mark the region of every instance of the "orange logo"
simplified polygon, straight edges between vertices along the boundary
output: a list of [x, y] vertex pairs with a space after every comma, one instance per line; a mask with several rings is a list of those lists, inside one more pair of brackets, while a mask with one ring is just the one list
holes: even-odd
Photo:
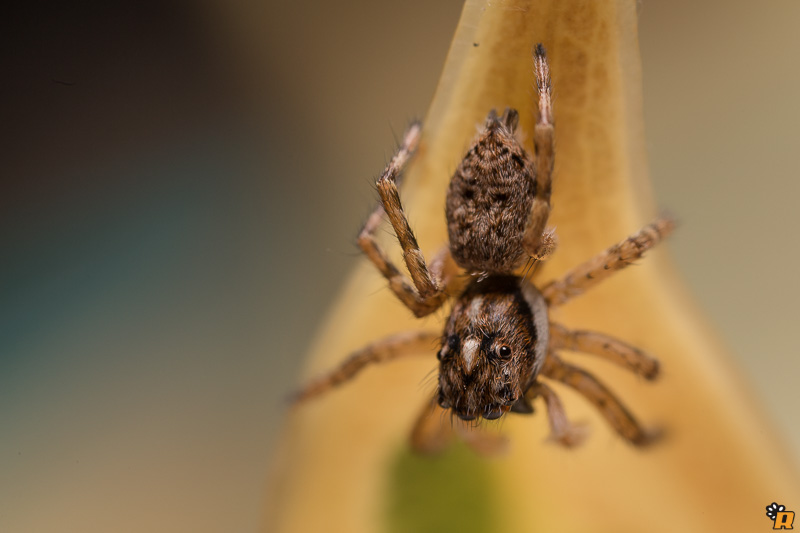
[[779, 505], [774, 501], [772, 504], [766, 507], [766, 514], [773, 522], [773, 529], [793, 529], [793, 522], [795, 514], [794, 512], [785, 510], [785, 506]]

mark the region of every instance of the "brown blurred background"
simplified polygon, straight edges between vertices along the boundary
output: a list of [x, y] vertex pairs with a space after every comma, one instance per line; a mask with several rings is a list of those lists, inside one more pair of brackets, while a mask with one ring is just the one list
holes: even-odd
[[[284, 406], [312, 334], [345, 276], [359, 258], [352, 239], [374, 200], [372, 184], [409, 119], [424, 117], [460, 13], [460, 1], [414, 2], [273, 2], [256, 6], [245, 2], [141, 2], [134, 6], [97, 5], [20, 7], [4, 17], [0, 209], [0, 532], [60, 531], [255, 531], [261, 518], [266, 472]], [[651, 1], [639, 3], [648, 148], [657, 202], [679, 216], [683, 226], [669, 245], [691, 291], [718, 331], [770, 417], [795, 452], [800, 451], [797, 380], [800, 370], [796, 327], [800, 285], [795, 281], [798, 180], [798, 64], [800, 4], [790, 1]]]

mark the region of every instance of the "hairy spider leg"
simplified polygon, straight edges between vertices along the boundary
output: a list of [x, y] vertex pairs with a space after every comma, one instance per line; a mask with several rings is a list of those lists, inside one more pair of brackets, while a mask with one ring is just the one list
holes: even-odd
[[675, 222], [671, 218], [663, 217], [644, 227], [639, 232], [616, 244], [568, 272], [562, 279], [553, 281], [546, 285], [541, 291], [550, 309], [561, 305], [607, 278], [613, 273], [623, 269], [642, 257], [645, 252], [656, 245], [669, 235], [675, 229]]
[[553, 353], [549, 353], [542, 372], [543, 376], [561, 382], [577, 391], [594, 405], [617, 433], [633, 444], [639, 446], [649, 444], [653, 439], [653, 435], [644, 430], [624, 405], [600, 382], [590, 373], [564, 362]]
[[542, 397], [545, 403], [550, 427], [552, 440], [566, 447], [572, 447], [580, 444], [584, 439], [586, 435], [586, 430], [582, 426], [574, 425], [568, 420], [562, 403], [557, 395], [549, 386], [544, 383], [536, 381], [526, 392], [525, 397], [531, 402], [538, 397]]
[[291, 397], [292, 403], [299, 403], [322, 395], [334, 388], [352, 379], [369, 364], [380, 363], [406, 356], [423, 354], [428, 355], [434, 350], [441, 338], [441, 333], [421, 331], [410, 331], [396, 334], [380, 340], [366, 346], [352, 354], [335, 369], [311, 382]]
[[536, 176], [536, 194], [532, 202], [530, 214], [522, 240], [524, 250], [534, 259], [541, 260], [553, 253], [556, 243], [555, 237], [552, 231], [546, 232], [545, 228], [550, 214], [550, 200], [552, 188], [552, 177], [554, 161], [554, 127], [552, 107], [552, 91], [549, 67], [544, 47], [539, 43], [534, 50], [534, 70], [536, 75], [538, 94], [538, 108], [537, 119], [534, 131], [534, 145]]
[[659, 361], [641, 350], [613, 337], [597, 332], [581, 330], [570, 330], [559, 324], [550, 322], [549, 348], [553, 351], [565, 350], [580, 352], [597, 356], [623, 367], [649, 380], [655, 379], [659, 372]]
[[[450, 256], [446, 253], [439, 253], [429, 269], [402, 208], [397, 187], [400, 172], [418, 145], [421, 132], [421, 124], [413, 123], [404, 135], [403, 143], [377, 181], [377, 186], [381, 201], [368, 218], [358, 236], [358, 245], [369, 259], [387, 280], [390, 288], [399, 299], [418, 317], [426, 316], [439, 309], [446, 299], [445, 288], [450, 279], [446, 265]], [[384, 213], [387, 214], [402, 248], [404, 260], [411, 276], [412, 285], [409, 281], [390, 260], [388, 256], [378, 243], [375, 237]]]

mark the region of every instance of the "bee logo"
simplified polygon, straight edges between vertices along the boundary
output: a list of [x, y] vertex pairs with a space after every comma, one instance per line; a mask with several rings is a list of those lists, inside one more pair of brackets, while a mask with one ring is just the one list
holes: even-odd
[[793, 529], [793, 522], [795, 513], [791, 511], [786, 511], [784, 505], [778, 505], [775, 501], [770, 505], [766, 506], [766, 514], [773, 522], [773, 530], [782, 529]]

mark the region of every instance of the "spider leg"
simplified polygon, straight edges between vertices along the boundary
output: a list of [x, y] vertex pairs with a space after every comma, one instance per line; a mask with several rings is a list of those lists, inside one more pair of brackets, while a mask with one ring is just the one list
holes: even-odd
[[568, 272], [562, 279], [551, 282], [540, 291], [551, 308], [562, 304], [609, 277], [613, 273], [628, 266], [641, 257], [649, 249], [653, 247], [670, 234], [675, 226], [675, 222], [670, 218], [660, 218], [625, 240], [612, 246], [603, 252]]
[[542, 374], [547, 377], [563, 383], [574, 389], [590, 401], [596, 407], [617, 433], [634, 445], [644, 445], [651, 442], [653, 436], [645, 431], [621, 402], [601, 383], [589, 373], [562, 361], [554, 353], [549, 353], [543, 369]]
[[496, 456], [508, 450], [508, 441], [504, 436], [453, 416], [451, 412], [440, 407], [437, 401], [438, 395], [434, 395], [426, 404], [418, 416], [411, 433], [410, 443], [413, 450], [419, 454], [432, 455], [442, 452], [452, 443], [456, 436], [462, 440], [475, 452], [484, 456]]
[[[428, 268], [421, 251], [403, 210], [397, 186], [401, 170], [412, 154], [418, 144], [422, 126], [416, 122], [405, 133], [403, 143], [378, 180], [377, 186], [381, 201], [366, 221], [358, 237], [358, 245], [369, 259], [389, 282], [389, 286], [398, 298], [418, 317], [425, 316], [433, 312], [443, 304], [446, 298], [443, 285], [447, 280], [438, 279], [431, 271], [443, 272], [447, 256], [440, 255], [439, 260], [442, 264]], [[375, 238], [384, 213], [387, 214], [403, 250], [403, 256], [411, 277], [411, 283], [390, 260]]]
[[431, 345], [439, 341], [441, 337], [440, 333], [420, 331], [410, 331], [396, 334], [368, 345], [355, 352], [335, 369], [311, 382], [291, 396], [292, 403], [300, 403], [321, 395], [353, 378], [364, 368], [369, 364], [383, 362], [409, 355], [418, 355], [431, 349]]
[[447, 412], [438, 405], [436, 393], [424, 406], [420, 412], [414, 424], [410, 438], [410, 446], [416, 453], [430, 455], [442, 452], [452, 443], [455, 435], [454, 426], [445, 419]]
[[641, 350], [617, 339], [599, 332], [576, 330], [570, 330], [559, 324], [550, 322], [549, 346], [551, 351], [565, 350], [581, 352], [598, 356], [623, 367], [649, 380], [655, 379], [659, 372], [659, 361]]
[[552, 92], [549, 67], [544, 48], [539, 44], [534, 51], [534, 67], [539, 95], [537, 120], [534, 131], [534, 139], [536, 178], [536, 193], [532, 203], [530, 214], [522, 240], [524, 250], [535, 259], [543, 259], [552, 253], [554, 246], [551, 230], [549, 237], [545, 234], [545, 228], [550, 212], [550, 199], [552, 187], [552, 177], [554, 158], [554, 128], [552, 108]]
[[566, 447], [572, 447], [581, 444], [586, 434], [585, 428], [573, 424], [568, 420], [562, 403], [557, 395], [550, 387], [543, 383], [536, 381], [528, 390], [525, 396], [531, 401], [540, 396], [544, 399], [547, 411], [548, 419], [551, 431], [551, 439]]

